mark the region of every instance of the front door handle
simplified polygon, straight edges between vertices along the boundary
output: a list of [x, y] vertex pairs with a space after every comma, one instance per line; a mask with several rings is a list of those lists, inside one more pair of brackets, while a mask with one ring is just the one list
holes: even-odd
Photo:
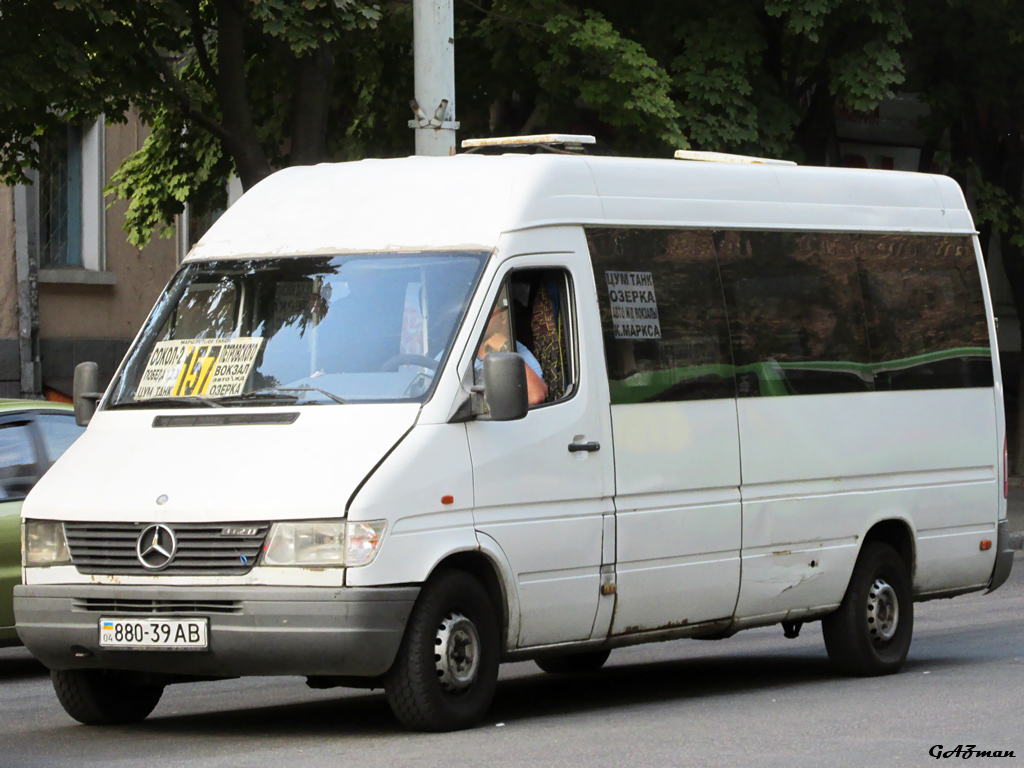
[[582, 443], [578, 442], [569, 443], [568, 450], [570, 453], [583, 452], [595, 452], [600, 450], [600, 444], [595, 441]]

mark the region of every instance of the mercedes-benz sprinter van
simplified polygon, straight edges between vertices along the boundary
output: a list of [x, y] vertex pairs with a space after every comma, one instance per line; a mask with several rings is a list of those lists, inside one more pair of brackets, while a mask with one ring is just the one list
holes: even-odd
[[877, 675], [898, 671], [911, 645], [913, 602], [998, 587], [1009, 575], [1004, 418], [993, 314], [974, 225], [957, 183], [943, 176], [751, 162], [515, 153], [351, 162], [284, 169], [252, 188], [218, 220], [182, 263], [102, 396], [87, 365], [78, 372], [78, 408], [88, 430], [32, 491], [23, 508], [24, 585], [16, 591], [17, 628], [28, 649], [50, 668], [57, 696], [70, 715], [85, 723], [127, 723], [147, 717], [168, 683], [249, 675], [302, 675], [314, 686], [382, 686], [399, 721], [415, 729], [440, 730], [472, 726], [486, 715], [502, 660], [535, 659], [545, 671], [597, 670], [616, 646], [688, 637], [724, 638], [742, 629], [779, 623], [793, 636], [803, 622], [822, 620], [827, 654], [842, 674]]

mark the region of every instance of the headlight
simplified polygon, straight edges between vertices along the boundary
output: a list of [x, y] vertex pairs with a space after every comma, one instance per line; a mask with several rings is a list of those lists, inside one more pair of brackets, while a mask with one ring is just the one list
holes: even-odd
[[329, 521], [278, 522], [272, 527], [262, 563], [269, 566], [361, 566], [371, 562], [379, 549], [386, 525], [384, 521], [361, 522]]
[[71, 560], [62, 522], [54, 521], [26, 520], [24, 524], [24, 562], [25, 566], [62, 565], [70, 564]]

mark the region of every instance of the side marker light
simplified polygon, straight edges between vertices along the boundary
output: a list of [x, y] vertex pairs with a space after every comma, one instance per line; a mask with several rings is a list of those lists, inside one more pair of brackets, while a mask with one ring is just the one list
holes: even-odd
[[980, 551], [987, 551], [991, 549], [992, 545], [992, 540], [982, 540], [980, 543]]

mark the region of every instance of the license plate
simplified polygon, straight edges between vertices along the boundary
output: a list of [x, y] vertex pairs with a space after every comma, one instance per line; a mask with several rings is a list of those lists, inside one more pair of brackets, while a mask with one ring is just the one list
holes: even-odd
[[166, 649], [171, 650], [205, 650], [208, 645], [208, 618], [177, 619], [137, 618], [99, 618], [100, 647], [128, 650]]

